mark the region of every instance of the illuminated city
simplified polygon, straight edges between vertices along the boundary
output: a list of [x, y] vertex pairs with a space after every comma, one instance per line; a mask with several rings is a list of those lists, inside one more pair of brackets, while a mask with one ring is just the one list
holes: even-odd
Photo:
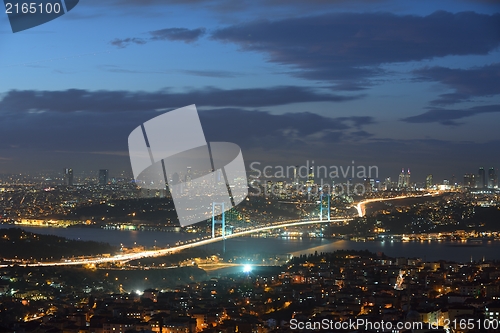
[[0, 49], [2, 53], [0, 95], [0, 333], [291, 333], [298, 332], [397, 333], [492, 333], [500, 331], [500, 6], [499, 0], [293, 0], [285, 1], [267, 0], [4, 0], [5, 13], [0, 14]]

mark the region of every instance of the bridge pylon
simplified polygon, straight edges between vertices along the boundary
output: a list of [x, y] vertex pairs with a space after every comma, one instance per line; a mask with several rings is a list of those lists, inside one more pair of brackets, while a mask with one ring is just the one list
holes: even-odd
[[329, 193], [325, 194], [322, 192], [320, 196], [320, 221], [323, 221], [323, 210], [325, 209], [323, 206], [323, 196], [326, 195], [327, 197], [327, 219], [330, 223], [331, 219], [331, 213], [330, 209], [331, 203], [331, 197]]
[[[226, 239], [225, 226], [225, 215], [224, 202], [219, 203], [217, 202], [213, 202], [212, 207], [212, 238], [215, 238], [215, 224], [221, 223], [222, 225], [222, 229], [221, 233], [224, 240]], [[220, 206], [221, 208], [221, 219], [219, 220], [215, 219], [218, 214], [216, 214], [216, 206]]]

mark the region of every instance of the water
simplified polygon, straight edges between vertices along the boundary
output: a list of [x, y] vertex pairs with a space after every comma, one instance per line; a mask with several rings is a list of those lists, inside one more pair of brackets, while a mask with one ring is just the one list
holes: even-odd
[[[500, 241], [485, 241], [475, 246], [452, 246], [457, 243], [432, 241], [432, 242], [357, 242], [342, 240], [321, 239], [313, 238], [296, 239], [276, 238], [263, 238], [244, 237], [226, 240], [226, 251], [236, 251], [250, 254], [260, 252], [280, 254], [290, 253], [295, 255], [319, 252], [331, 252], [342, 249], [359, 250], [368, 250], [375, 253], [382, 252], [391, 257], [417, 257], [427, 260], [444, 260], [462, 262], [473, 260], [490, 259], [500, 260]], [[150, 231], [133, 231], [111, 230], [92, 228], [57, 228], [35, 227], [23, 227], [24, 230], [41, 234], [50, 234], [73, 239], [106, 242], [116, 246], [121, 244], [125, 246], [142, 245], [149, 247], [156, 245], [160, 247], [198, 237], [198, 235], [193, 234]], [[205, 249], [215, 252], [222, 252], [222, 242], [206, 245]], [[10, 228], [10, 225], [0, 225], [0, 229]]]
[[[481, 260], [484, 258], [488, 260], [500, 260], [500, 241], [486, 241], [476, 246], [456, 246], [457, 243], [436, 241], [430, 242], [356, 242], [344, 240], [324, 239], [299, 239], [271, 238], [267, 239], [263, 238], [234, 238], [226, 241], [226, 251], [239, 250], [249, 252], [290, 253], [296, 256], [303, 254], [307, 254], [316, 252], [332, 252], [338, 250], [367, 250], [376, 253], [381, 252], [392, 257], [418, 257], [429, 261], [442, 260], [461, 262], [467, 262], [471, 260]], [[222, 244], [214, 244], [210, 246], [219, 251], [222, 247]]]
[[192, 234], [171, 232], [149, 231], [139, 231], [117, 230], [94, 228], [77, 227], [63, 228], [42, 227], [30, 226], [29, 227], [0, 224], [0, 229], [6, 229], [16, 227], [21, 228], [27, 231], [39, 234], [49, 234], [76, 240], [89, 240], [108, 243], [119, 247], [122, 243], [124, 247], [130, 247], [136, 245], [142, 245], [148, 247], [156, 246], [163, 247], [168, 244], [172, 246], [178, 241], [183, 241], [199, 237], [198, 235]]

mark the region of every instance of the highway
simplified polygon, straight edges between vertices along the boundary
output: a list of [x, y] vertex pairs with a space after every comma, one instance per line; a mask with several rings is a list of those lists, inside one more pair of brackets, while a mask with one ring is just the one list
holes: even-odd
[[410, 196], [400, 196], [388, 198], [381, 198], [369, 199], [361, 201], [355, 206], [356, 209], [359, 217], [362, 217], [366, 215], [365, 205], [369, 203], [386, 201], [403, 199], [414, 198], [430, 196], [438, 195], [439, 193], [437, 192], [435, 193], [428, 193], [420, 195]]
[[[147, 250], [140, 252], [121, 254], [108, 257], [100, 257], [81, 259], [69, 259], [52, 262], [21, 262], [12, 260], [12, 264], [17, 264], [21, 266], [43, 267], [46, 266], [72, 266], [98, 264], [118, 262], [125, 262], [144, 258], [159, 257], [183, 250], [215, 243], [223, 240], [223, 236], [218, 237], [203, 239], [167, 248], [152, 250]], [[322, 223], [343, 222], [352, 220], [352, 218], [332, 218], [329, 222], [326, 218], [322, 220], [312, 219], [292, 220], [265, 225], [261, 227], [244, 230], [231, 234], [226, 235], [225, 239], [235, 238], [269, 230], [287, 227], [292, 227], [304, 225]], [[426, 193], [426, 194], [415, 196], [401, 196], [389, 198], [377, 198], [364, 200], [355, 205], [359, 217], [365, 216], [365, 204], [370, 203], [384, 201], [435, 195], [439, 193]], [[0, 268], [4, 268], [10, 266], [7, 264], [1, 264]]]
[[[145, 258], [155, 257], [159, 257], [183, 250], [197, 247], [221, 241], [223, 240], [223, 236], [217, 236], [217, 237], [205, 239], [176, 246], [162, 249], [152, 250], [148, 250], [134, 253], [120, 254], [108, 257], [100, 257], [84, 259], [70, 259], [53, 262], [48, 262], [24, 263], [14, 262], [10, 265], [17, 264], [21, 266], [35, 267], [58, 266], [72, 266], [98, 264], [118, 262], [123, 262]], [[322, 222], [318, 219], [306, 220], [292, 220], [250, 229], [227, 235], [224, 237], [227, 239], [238, 237], [269, 230], [280, 228], [312, 224], [323, 223], [341, 222], [351, 220], [348, 218], [336, 218], [329, 221], [325, 218]], [[0, 268], [4, 268], [10, 266], [7, 264], [1, 264]]]

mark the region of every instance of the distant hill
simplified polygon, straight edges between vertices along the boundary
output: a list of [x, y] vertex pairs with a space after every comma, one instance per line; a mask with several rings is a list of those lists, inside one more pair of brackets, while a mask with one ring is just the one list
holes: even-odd
[[99, 254], [116, 252], [118, 248], [105, 243], [90, 241], [71, 240], [58, 236], [37, 234], [17, 228], [0, 229], [0, 258], [34, 259], [43, 261], [60, 259], [64, 257], [95, 255]]

